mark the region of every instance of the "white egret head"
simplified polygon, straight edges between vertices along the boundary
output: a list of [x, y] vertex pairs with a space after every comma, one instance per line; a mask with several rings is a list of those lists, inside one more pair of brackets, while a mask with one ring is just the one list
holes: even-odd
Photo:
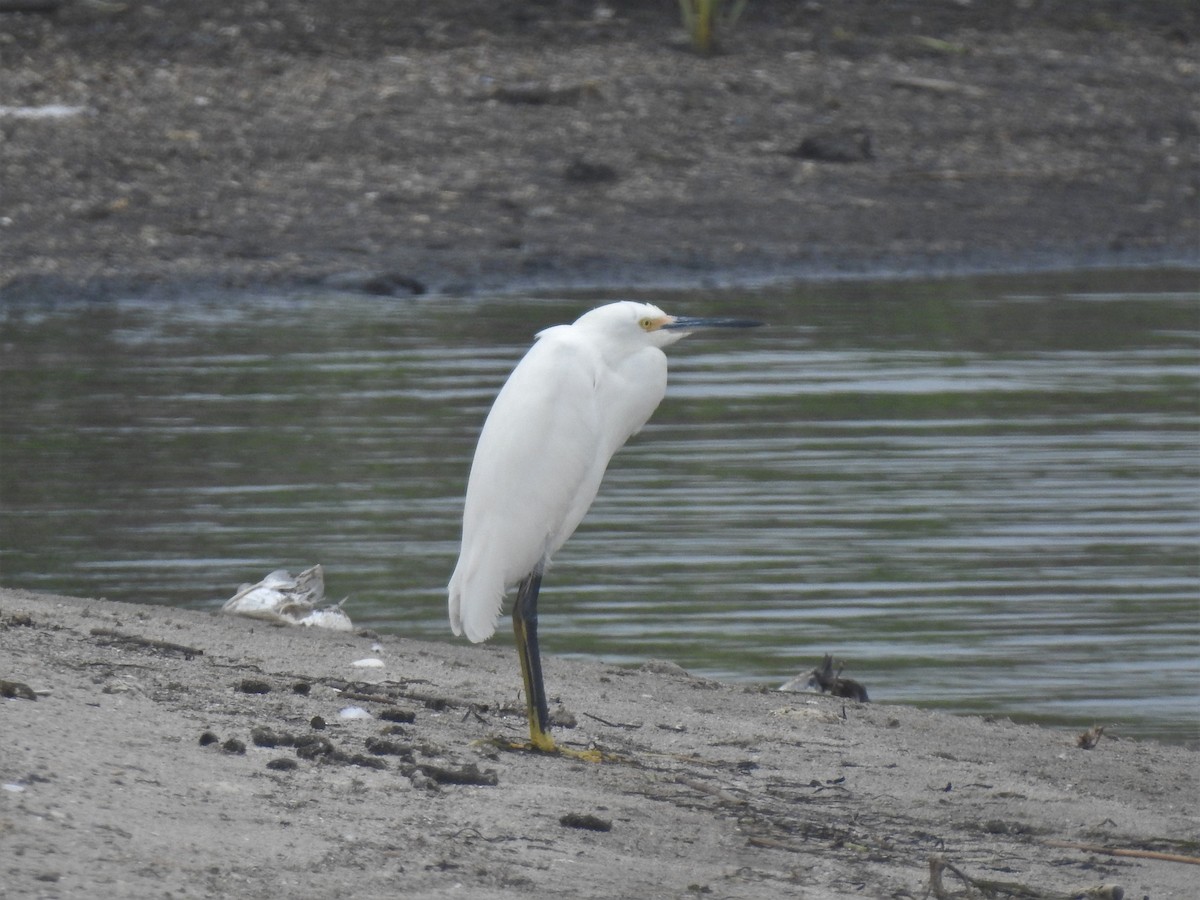
[[634, 301], [619, 301], [598, 307], [584, 314], [574, 323], [574, 327], [585, 330], [604, 340], [617, 342], [631, 348], [648, 345], [664, 349], [697, 329], [717, 327], [736, 328], [755, 327], [763, 323], [743, 319], [690, 317], [669, 315], [653, 304]]

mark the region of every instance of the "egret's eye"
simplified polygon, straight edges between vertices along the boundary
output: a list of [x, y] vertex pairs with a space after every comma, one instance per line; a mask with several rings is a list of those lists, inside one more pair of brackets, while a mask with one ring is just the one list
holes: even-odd
[[643, 330], [648, 331], [653, 330], [654, 320], [650, 317], [644, 317], [639, 320], [639, 325]]

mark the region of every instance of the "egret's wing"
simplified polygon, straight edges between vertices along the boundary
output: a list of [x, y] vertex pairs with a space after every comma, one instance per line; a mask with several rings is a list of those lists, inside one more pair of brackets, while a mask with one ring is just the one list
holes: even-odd
[[591, 349], [574, 339], [569, 327], [549, 329], [520, 362], [500, 392], [482, 430], [467, 488], [461, 556], [450, 584], [450, 616], [453, 630], [479, 642], [494, 633], [505, 590], [545, 563], [574, 530], [594, 498], [610, 455], [608, 442], [602, 438], [596, 400], [597, 383], [602, 374], [601, 362]]

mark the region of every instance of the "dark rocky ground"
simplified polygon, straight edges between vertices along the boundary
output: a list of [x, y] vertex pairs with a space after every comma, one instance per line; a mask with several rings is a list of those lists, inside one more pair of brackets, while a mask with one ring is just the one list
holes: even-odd
[[[934, 273], [958, 269], [1200, 262], [1200, 5], [1182, 0], [1137, 3], [939, 0], [754, 1], [711, 59], [688, 50], [673, 2], [549, 0], [312, 3], [299, 0], [223, 3], [75, 0], [53, 14], [0, 14], [0, 188], [0, 297], [86, 295], [113, 289], [319, 281], [384, 293], [485, 290], [526, 285], [681, 283], [883, 270]], [[18, 109], [50, 104], [81, 107], [74, 116], [35, 119]]]

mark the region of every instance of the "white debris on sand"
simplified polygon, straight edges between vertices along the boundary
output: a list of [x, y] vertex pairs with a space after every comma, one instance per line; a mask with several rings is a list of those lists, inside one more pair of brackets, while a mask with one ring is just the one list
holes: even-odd
[[35, 119], [54, 119], [69, 118], [81, 115], [86, 112], [86, 107], [61, 104], [51, 104], [39, 106], [0, 106], [0, 118]]
[[323, 628], [339, 631], [353, 631], [352, 621], [342, 608], [346, 600], [320, 609], [316, 606], [324, 600], [323, 568], [318, 564], [293, 577], [288, 571], [281, 569], [272, 572], [256, 585], [243, 584], [234, 596], [222, 606], [222, 612], [283, 624]]

